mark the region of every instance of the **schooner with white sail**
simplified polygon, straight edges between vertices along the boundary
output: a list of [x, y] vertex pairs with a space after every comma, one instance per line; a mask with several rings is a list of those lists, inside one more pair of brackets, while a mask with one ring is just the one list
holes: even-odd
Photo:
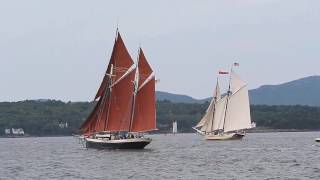
[[150, 131], [156, 130], [156, 121], [155, 76], [141, 48], [139, 48], [137, 63], [134, 63], [124, 43], [118, 30], [117, 31], [114, 46], [106, 72], [94, 100], [95, 106], [85, 122], [81, 125], [80, 129], [82, 136], [86, 143], [87, 147], [102, 148], [127, 149], [142, 149], [151, 142], [151, 138], [145, 138], [142, 133]]
[[[228, 90], [224, 96], [222, 97], [220, 93], [220, 89], [218, 79], [216, 86], [215, 93], [211, 102], [204, 115], [198, 124], [194, 128], [196, 131], [204, 136], [206, 140], [220, 140], [237, 139], [241, 139], [244, 137], [246, 129], [250, 129], [252, 126], [251, 124], [250, 107], [247, 84], [243, 81], [240, 78], [233, 70], [233, 68], [231, 68], [229, 84]], [[218, 74], [230, 74], [228, 73], [222, 72]], [[234, 64], [238, 67], [238, 62]]]

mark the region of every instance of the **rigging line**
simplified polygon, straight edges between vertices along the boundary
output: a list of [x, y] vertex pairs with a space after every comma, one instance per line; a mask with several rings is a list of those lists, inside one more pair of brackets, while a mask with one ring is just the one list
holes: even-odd
[[[102, 101], [102, 107], [100, 107], [98, 114], [98, 121], [95, 126], [95, 132], [97, 128], [97, 124], [101, 121], [102, 112], [105, 106], [105, 104], [107, 96], [111, 94], [111, 88], [106, 88], [104, 94], [102, 98], [103, 98]], [[110, 78], [107, 80], [109, 80], [108, 83], [110, 84], [112, 83], [112, 79], [113, 69], [112, 71], [113, 67], [113, 64], [111, 64], [110, 74], [106, 77]], [[104, 130], [106, 130], [106, 127], [107, 121], [106, 119], [104, 126]], [[107, 118], [108, 120], [109, 111], [109, 107], [108, 110]], [[109, 103], [110, 105], [110, 100]]]

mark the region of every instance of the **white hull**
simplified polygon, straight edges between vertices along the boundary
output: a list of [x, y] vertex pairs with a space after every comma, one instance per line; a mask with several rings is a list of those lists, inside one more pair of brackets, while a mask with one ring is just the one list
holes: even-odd
[[238, 140], [242, 139], [245, 135], [246, 134], [238, 133], [224, 133], [226, 134], [210, 135], [205, 135], [205, 140]]
[[316, 138], [315, 140], [316, 142], [320, 142], [320, 138]]

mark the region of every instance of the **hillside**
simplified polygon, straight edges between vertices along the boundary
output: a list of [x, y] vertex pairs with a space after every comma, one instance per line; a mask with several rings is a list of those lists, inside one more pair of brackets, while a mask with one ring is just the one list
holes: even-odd
[[250, 91], [250, 100], [251, 104], [279, 105], [303, 105], [316, 106], [320, 106], [320, 76], [312, 76], [277, 85], [265, 85], [258, 88]]
[[[60, 101], [48, 100], [44, 102], [38, 101], [4, 102], [0, 103], [0, 135], [4, 134], [4, 128], [23, 128], [26, 133], [35, 136], [62, 135], [70, 135], [73, 133], [78, 133], [79, 126], [86, 118], [94, 105], [92, 103], [86, 102], [65, 103]], [[320, 129], [320, 107], [296, 106], [278, 106], [252, 105], [251, 110], [252, 120], [256, 122], [258, 127], [277, 129], [303, 129], [316, 130]], [[192, 127], [196, 125], [205, 111], [208, 105], [207, 103], [202, 104], [180, 103], [172, 103], [169, 101], [157, 101], [157, 126], [159, 130], [158, 132], [171, 132], [172, 119], [178, 121], [178, 128], [179, 132], [193, 132]], [[60, 127], [61, 123], [63, 125], [67, 123], [68, 127]]]
[[198, 100], [186, 95], [182, 95], [170, 93], [166, 92], [158, 91], [156, 93], [156, 97], [158, 101], [162, 101], [166, 100], [177, 103], [202, 103], [202, 101], [200, 100]]
[[[249, 91], [250, 100], [251, 104], [258, 105], [301, 105], [316, 106], [320, 106], [320, 76], [311, 76], [289, 82], [277, 85], [265, 85], [255, 89]], [[192, 97], [184, 95], [174, 94], [159, 91], [157, 94], [157, 99], [161, 101], [164, 100], [168, 100], [172, 102], [179, 103], [198, 103], [200, 104], [210, 100], [210, 98], [202, 99], [201, 100], [192, 98]]]

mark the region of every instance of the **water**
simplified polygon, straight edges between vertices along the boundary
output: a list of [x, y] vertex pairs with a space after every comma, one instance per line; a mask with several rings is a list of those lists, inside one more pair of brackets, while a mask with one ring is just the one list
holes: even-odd
[[241, 141], [225, 141], [215, 142], [202, 140], [201, 136], [193, 134], [163, 135], [155, 135], [151, 137], [155, 140], [144, 150], [106, 150], [84, 149], [74, 137], [59, 137], [27, 138], [12, 139], [0, 138], [0, 179], [39, 179], [43, 180], [50, 179], [105, 179], [192, 179], [320, 179], [320, 144], [314, 142], [315, 137], [320, 137], [320, 133], [308, 132], [306, 133], [271, 133], [249, 134]]

